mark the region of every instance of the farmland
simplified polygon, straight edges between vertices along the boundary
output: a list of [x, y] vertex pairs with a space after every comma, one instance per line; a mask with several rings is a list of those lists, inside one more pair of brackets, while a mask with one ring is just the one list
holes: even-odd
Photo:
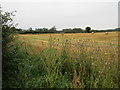
[[93, 35], [89, 33], [71, 34], [62, 34], [64, 35], [60, 34], [37, 34], [33, 35], [35, 34], [31, 34], [25, 35], [27, 34], [18, 35], [21, 37], [19, 38], [26, 42], [29, 42], [30, 45], [30, 43], [34, 46], [38, 46], [38, 47], [44, 44], [44, 45], [48, 45], [50, 37], [51, 39], [52, 37], [53, 42], [58, 44], [58, 45], [62, 43], [60, 42], [67, 40], [71, 42], [73, 44], [77, 43], [78, 42], [88, 40], [90, 43], [95, 42], [99, 43], [100, 44], [107, 44], [105, 45], [112, 43], [110, 44], [117, 45], [118, 45], [118, 33], [116, 32], [110, 32], [109, 35], [105, 35], [104, 33], [97, 33]]
[[18, 75], [20, 80], [22, 81], [24, 85], [18, 87], [23, 87], [30, 88], [28, 87], [39, 88], [45, 87], [50, 88], [102, 88], [117, 88], [119, 83], [118, 78], [117, 67], [118, 69], [118, 33], [116, 32], [110, 32], [108, 33], [110, 34], [106, 35], [103, 33], [98, 33], [92, 34], [90, 33], [64, 34], [22, 34], [18, 35], [18, 40], [21, 45], [22, 49], [21, 56], [24, 59], [20, 59], [21, 63], [19, 67], [20, 71]]

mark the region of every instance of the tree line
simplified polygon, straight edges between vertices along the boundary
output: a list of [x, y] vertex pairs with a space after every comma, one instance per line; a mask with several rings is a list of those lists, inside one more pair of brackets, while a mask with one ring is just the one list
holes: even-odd
[[37, 28], [34, 30], [31, 28], [30, 28], [27, 30], [20, 29], [13, 27], [13, 30], [19, 33], [20, 34], [35, 34], [48, 33], [85, 33], [98, 32], [105, 32], [118, 31], [120, 30], [120, 28], [105, 30], [94, 30], [90, 28], [92, 27], [86, 27], [85, 29], [77, 28], [66, 28], [59, 31], [57, 29], [54, 25], [53, 27], [49, 29], [47, 28]]

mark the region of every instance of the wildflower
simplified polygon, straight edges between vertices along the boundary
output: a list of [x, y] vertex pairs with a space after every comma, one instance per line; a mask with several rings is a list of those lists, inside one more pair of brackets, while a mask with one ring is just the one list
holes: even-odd
[[92, 59], [94, 59], [94, 57], [89, 57]]
[[105, 55], [108, 55], [108, 53], [105, 53]]

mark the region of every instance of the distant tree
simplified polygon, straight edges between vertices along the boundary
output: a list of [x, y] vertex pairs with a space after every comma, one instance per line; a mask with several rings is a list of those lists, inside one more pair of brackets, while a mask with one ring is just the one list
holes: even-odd
[[54, 25], [53, 27], [48, 30], [51, 32], [56, 32], [56, 27]]
[[25, 32], [28, 33], [32, 33], [30, 34], [34, 33], [33, 29], [31, 27]]
[[87, 33], [90, 33], [91, 29], [90, 27], [86, 27], [86, 29], [85, 29]]
[[85, 31], [80, 28], [75, 28], [71, 29], [71, 28], [66, 29], [68, 28], [64, 29], [63, 28], [62, 32], [67, 33], [83, 33]]
[[82, 29], [80, 28], [73, 28], [72, 32], [75, 33], [81, 33], [82, 31]]
[[48, 28], [42, 28], [44, 32], [48, 32]]
[[32, 30], [31, 26], [28, 30], [31, 31], [32, 31]]
[[48, 28], [36, 28], [35, 31], [35, 33], [48, 33]]
[[40, 33], [44, 31], [43, 30], [42, 28], [36, 28], [35, 31], [36, 33]]
[[62, 30], [64, 33], [71, 33], [72, 29], [71, 28], [67, 28]]

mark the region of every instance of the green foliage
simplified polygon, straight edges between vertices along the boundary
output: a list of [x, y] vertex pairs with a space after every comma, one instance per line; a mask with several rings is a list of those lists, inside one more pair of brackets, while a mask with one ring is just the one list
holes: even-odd
[[90, 33], [91, 28], [90, 27], [86, 27], [86, 32], [89, 33]]
[[[18, 80], [19, 86], [16, 87], [27, 88], [72, 88], [116, 88], [118, 87], [117, 70], [117, 62], [113, 62], [111, 63], [106, 60], [116, 60], [112, 58], [111, 59], [103, 56], [100, 57], [98, 55], [96, 58], [97, 53], [101, 54], [100, 53], [100, 51], [96, 52], [99, 47], [93, 48], [93, 52], [89, 52], [87, 51], [88, 47], [86, 47], [88, 41], [81, 41], [77, 47], [78, 47], [78, 50], [70, 55], [69, 54], [69, 45], [68, 41], [64, 39], [64, 35], [62, 38], [63, 42], [61, 42], [62, 46], [61, 45], [61, 50], [59, 55], [57, 54], [58, 52], [53, 46], [54, 42], [52, 36], [51, 36], [49, 40], [49, 47], [41, 50], [40, 49], [39, 54], [35, 55], [31, 55], [26, 51], [22, 48], [18, 54], [18, 59], [16, 59], [20, 61], [19, 65], [19, 70], [18, 75], [19, 79]], [[33, 47], [28, 47], [28, 45], [24, 46], [27, 48], [31, 48]], [[99, 59], [99, 60], [96, 59], [99, 57]], [[106, 63], [110, 63], [111, 64], [106, 64]]]
[[53, 27], [49, 29], [49, 32], [55, 33], [56, 31], [56, 27], [54, 25]]
[[85, 33], [83, 32], [85, 31], [80, 28], [72, 28], [74, 29], [68, 28], [70, 29], [63, 29], [63, 32], [66, 33]]
[[15, 29], [12, 20], [13, 22], [12, 17], [13, 15], [14, 17], [14, 12], [6, 12], [1, 14], [2, 16], [2, 68], [3, 72], [2, 70], [3, 78], [2, 76], [3, 82], [3, 87], [15, 87], [17, 83], [16, 80], [17, 77], [16, 77], [18, 70], [17, 65], [18, 67], [18, 61], [14, 58], [17, 58], [18, 48], [17, 44], [16, 46], [17, 43], [14, 43], [16, 39], [15, 33]]

